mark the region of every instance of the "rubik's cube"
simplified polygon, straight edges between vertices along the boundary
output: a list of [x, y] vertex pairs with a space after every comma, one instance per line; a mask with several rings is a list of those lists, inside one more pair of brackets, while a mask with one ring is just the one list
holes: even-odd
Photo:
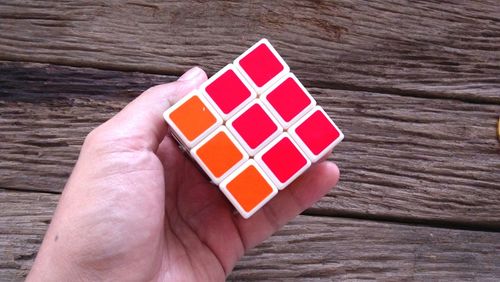
[[164, 114], [165, 119], [170, 126], [172, 134], [209, 177], [220, 189], [244, 218], [248, 218], [275, 196], [280, 190], [285, 188], [309, 168], [311, 164], [318, 161], [343, 139], [343, 134], [326, 113], [316, 102], [307, 90], [290, 70], [286, 63], [266, 39], [262, 39], [246, 51], [232, 63], [223, 68], [203, 84], [167, 110]]

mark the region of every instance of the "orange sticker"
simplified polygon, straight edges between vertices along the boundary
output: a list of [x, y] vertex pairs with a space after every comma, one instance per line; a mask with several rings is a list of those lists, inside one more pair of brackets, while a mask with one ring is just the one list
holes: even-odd
[[227, 135], [225, 132], [221, 131], [214, 136], [199, 148], [196, 153], [200, 159], [216, 178], [220, 177], [229, 170], [241, 160], [242, 160], [244, 156], [238, 149], [233, 142]]
[[273, 189], [256, 168], [252, 165], [250, 165], [231, 181], [226, 185], [227, 189], [246, 212], [250, 212], [254, 208], [271, 194], [273, 193]]
[[194, 96], [187, 100], [170, 114], [170, 118], [175, 124], [185, 137], [190, 141], [192, 141], [212, 126], [217, 121], [215, 116], [209, 111], [201, 99], [197, 96]]

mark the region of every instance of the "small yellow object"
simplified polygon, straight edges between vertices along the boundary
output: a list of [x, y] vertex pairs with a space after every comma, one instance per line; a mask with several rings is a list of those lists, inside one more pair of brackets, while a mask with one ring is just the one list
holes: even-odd
[[500, 116], [497, 123], [497, 137], [500, 142]]

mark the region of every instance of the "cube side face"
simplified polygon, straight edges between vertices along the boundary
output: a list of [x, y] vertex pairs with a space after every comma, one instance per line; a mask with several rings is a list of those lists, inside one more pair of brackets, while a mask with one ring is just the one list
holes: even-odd
[[292, 137], [314, 163], [323, 157], [339, 143], [343, 140], [344, 135], [324, 110], [317, 105], [314, 109], [302, 118], [294, 125], [289, 130], [289, 132]]
[[254, 157], [255, 161], [263, 168], [266, 173], [280, 190], [285, 188], [311, 166], [311, 162], [305, 154], [287, 133], [283, 133]]
[[257, 99], [251, 103], [226, 122], [226, 125], [250, 156], [254, 156], [260, 150], [283, 132], [283, 129], [266, 107], [262, 103], [259, 99]]
[[191, 155], [210, 178], [214, 184], [218, 184], [226, 177], [239, 167], [243, 163], [250, 157], [227, 129], [226, 127], [222, 126], [210, 135], [190, 151]]
[[194, 90], [168, 109], [163, 114], [164, 118], [170, 127], [173, 133], [186, 149], [192, 148], [222, 124], [222, 119], [208, 102], [203, 97], [199, 92]]
[[284, 75], [289, 72], [290, 68], [266, 38], [261, 40], [252, 46], [234, 61], [234, 64], [256, 91], [260, 94], [280, 79]]
[[255, 91], [238, 70], [231, 63], [222, 69], [205, 82], [201, 86], [204, 95], [213, 106], [221, 117], [225, 120], [227, 120], [240, 110], [246, 105], [257, 97], [257, 95]]
[[220, 184], [220, 189], [243, 217], [248, 218], [256, 212], [277, 194], [278, 190], [274, 184], [256, 162], [251, 159], [237, 169]]
[[316, 105], [316, 101], [310, 94], [308, 91], [296, 77], [293, 73], [289, 73], [264, 93], [261, 96], [261, 98], [282, 126], [283, 128], [287, 129], [296, 122]]

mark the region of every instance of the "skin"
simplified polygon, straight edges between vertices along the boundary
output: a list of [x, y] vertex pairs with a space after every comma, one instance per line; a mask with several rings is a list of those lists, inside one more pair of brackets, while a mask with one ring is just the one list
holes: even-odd
[[85, 140], [76, 165], [66, 185], [51, 223], [27, 280], [34, 281], [223, 281], [243, 254], [269, 237], [286, 223], [319, 199], [337, 183], [340, 171], [334, 163], [324, 160], [315, 165], [250, 218], [246, 220], [237, 214], [221, 192], [207, 180], [181, 152], [176, 143], [168, 136], [168, 130], [161, 113], [208, 78], [200, 68], [193, 68], [175, 82], [150, 88], [133, 101], [115, 116], [92, 131]]

